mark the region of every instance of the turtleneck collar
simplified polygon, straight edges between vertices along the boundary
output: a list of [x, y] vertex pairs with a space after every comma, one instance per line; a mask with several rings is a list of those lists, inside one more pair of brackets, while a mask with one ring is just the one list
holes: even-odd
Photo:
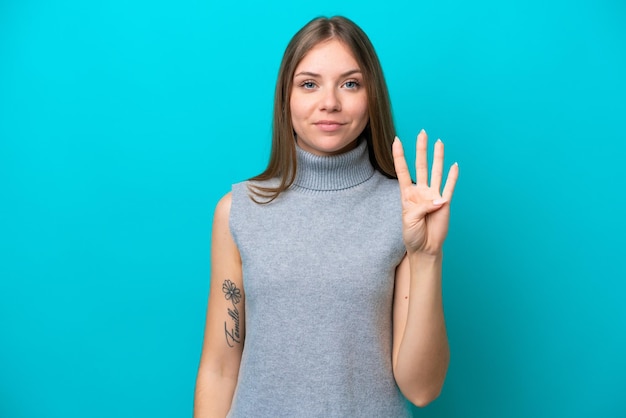
[[357, 147], [345, 153], [331, 156], [319, 156], [308, 152], [302, 149], [296, 144], [297, 160], [297, 173], [293, 185], [300, 188], [316, 191], [327, 191], [347, 189], [362, 183], [372, 177], [375, 171], [369, 160], [366, 140], [359, 140]]

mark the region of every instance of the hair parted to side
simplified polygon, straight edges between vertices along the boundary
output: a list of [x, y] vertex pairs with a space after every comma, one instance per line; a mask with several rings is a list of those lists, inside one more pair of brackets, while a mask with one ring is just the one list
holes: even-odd
[[296, 144], [291, 115], [290, 98], [293, 86], [293, 79], [296, 67], [308, 52], [319, 43], [333, 39], [343, 42], [352, 53], [362, 72], [367, 95], [369, 121], [362, 135], [367, 141], [370, 161], [373, 167], [388, 178], [396, 178], [391, 148], [395, 132], [389, 96], [381, 65], [373, 46], [364, 31], [350, 20], [339, 15], [330, 18], [322, 17], [313, 19], [297, 32], [287, 46], [280, 67], [275, 90], [271, 153], [267, 168], [260, 174], [250, 179], [253, 183], [278, 178], [280, 183], [273, 188], [250, 183], [251, 198], [257, 203], [270, 203], [282, 192], [290, 187], [296, 177]]

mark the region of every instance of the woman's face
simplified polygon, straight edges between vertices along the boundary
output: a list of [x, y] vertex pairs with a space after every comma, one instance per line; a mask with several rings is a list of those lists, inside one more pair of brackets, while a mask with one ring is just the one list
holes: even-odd
[[296, 135], [297, 144], [304, 150], [317, 155], [332, 155], [348, 151], [356, 146], [356, 140], [365, 128], [368, 120], [367, 94], [361, 70], [348, 48], [338, 40], [331, 39], [317, 45], [308, 52], [296, 67], [290, 101], [292, 122]]

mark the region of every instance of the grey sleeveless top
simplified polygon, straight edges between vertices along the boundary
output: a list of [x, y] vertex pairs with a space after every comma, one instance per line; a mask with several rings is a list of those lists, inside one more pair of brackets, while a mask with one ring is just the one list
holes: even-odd
[[294, 184], [271, 203], [261, 206], [250, 199], [246, 182], [233, 185], [230, 228], [242, 258], [246, 334], [238, 381], [229, 417], [411, 417], [409, 405], [398, 389], [392, 373], [392, 309], [395, 269], [406, 251], [402, 239], [401, 206], [398, 182], [383, 176], [370, 165], [366, 141], [361, 141], [357, 148], [341, 155], [321, 157], [297, 148], [297, 175]]

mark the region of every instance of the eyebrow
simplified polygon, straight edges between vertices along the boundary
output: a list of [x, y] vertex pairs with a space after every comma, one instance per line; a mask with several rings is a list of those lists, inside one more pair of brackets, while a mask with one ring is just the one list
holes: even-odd
[[[300, 76], [320, 77], [322, 75], [312, 72], [305, 71], [294, 75], [294, 78]], [[358, 73], [362, 73], [361, 70], [357, 69], [353, 69], [348, 71], [341, 74], [340, 77], [345, 77]]]

